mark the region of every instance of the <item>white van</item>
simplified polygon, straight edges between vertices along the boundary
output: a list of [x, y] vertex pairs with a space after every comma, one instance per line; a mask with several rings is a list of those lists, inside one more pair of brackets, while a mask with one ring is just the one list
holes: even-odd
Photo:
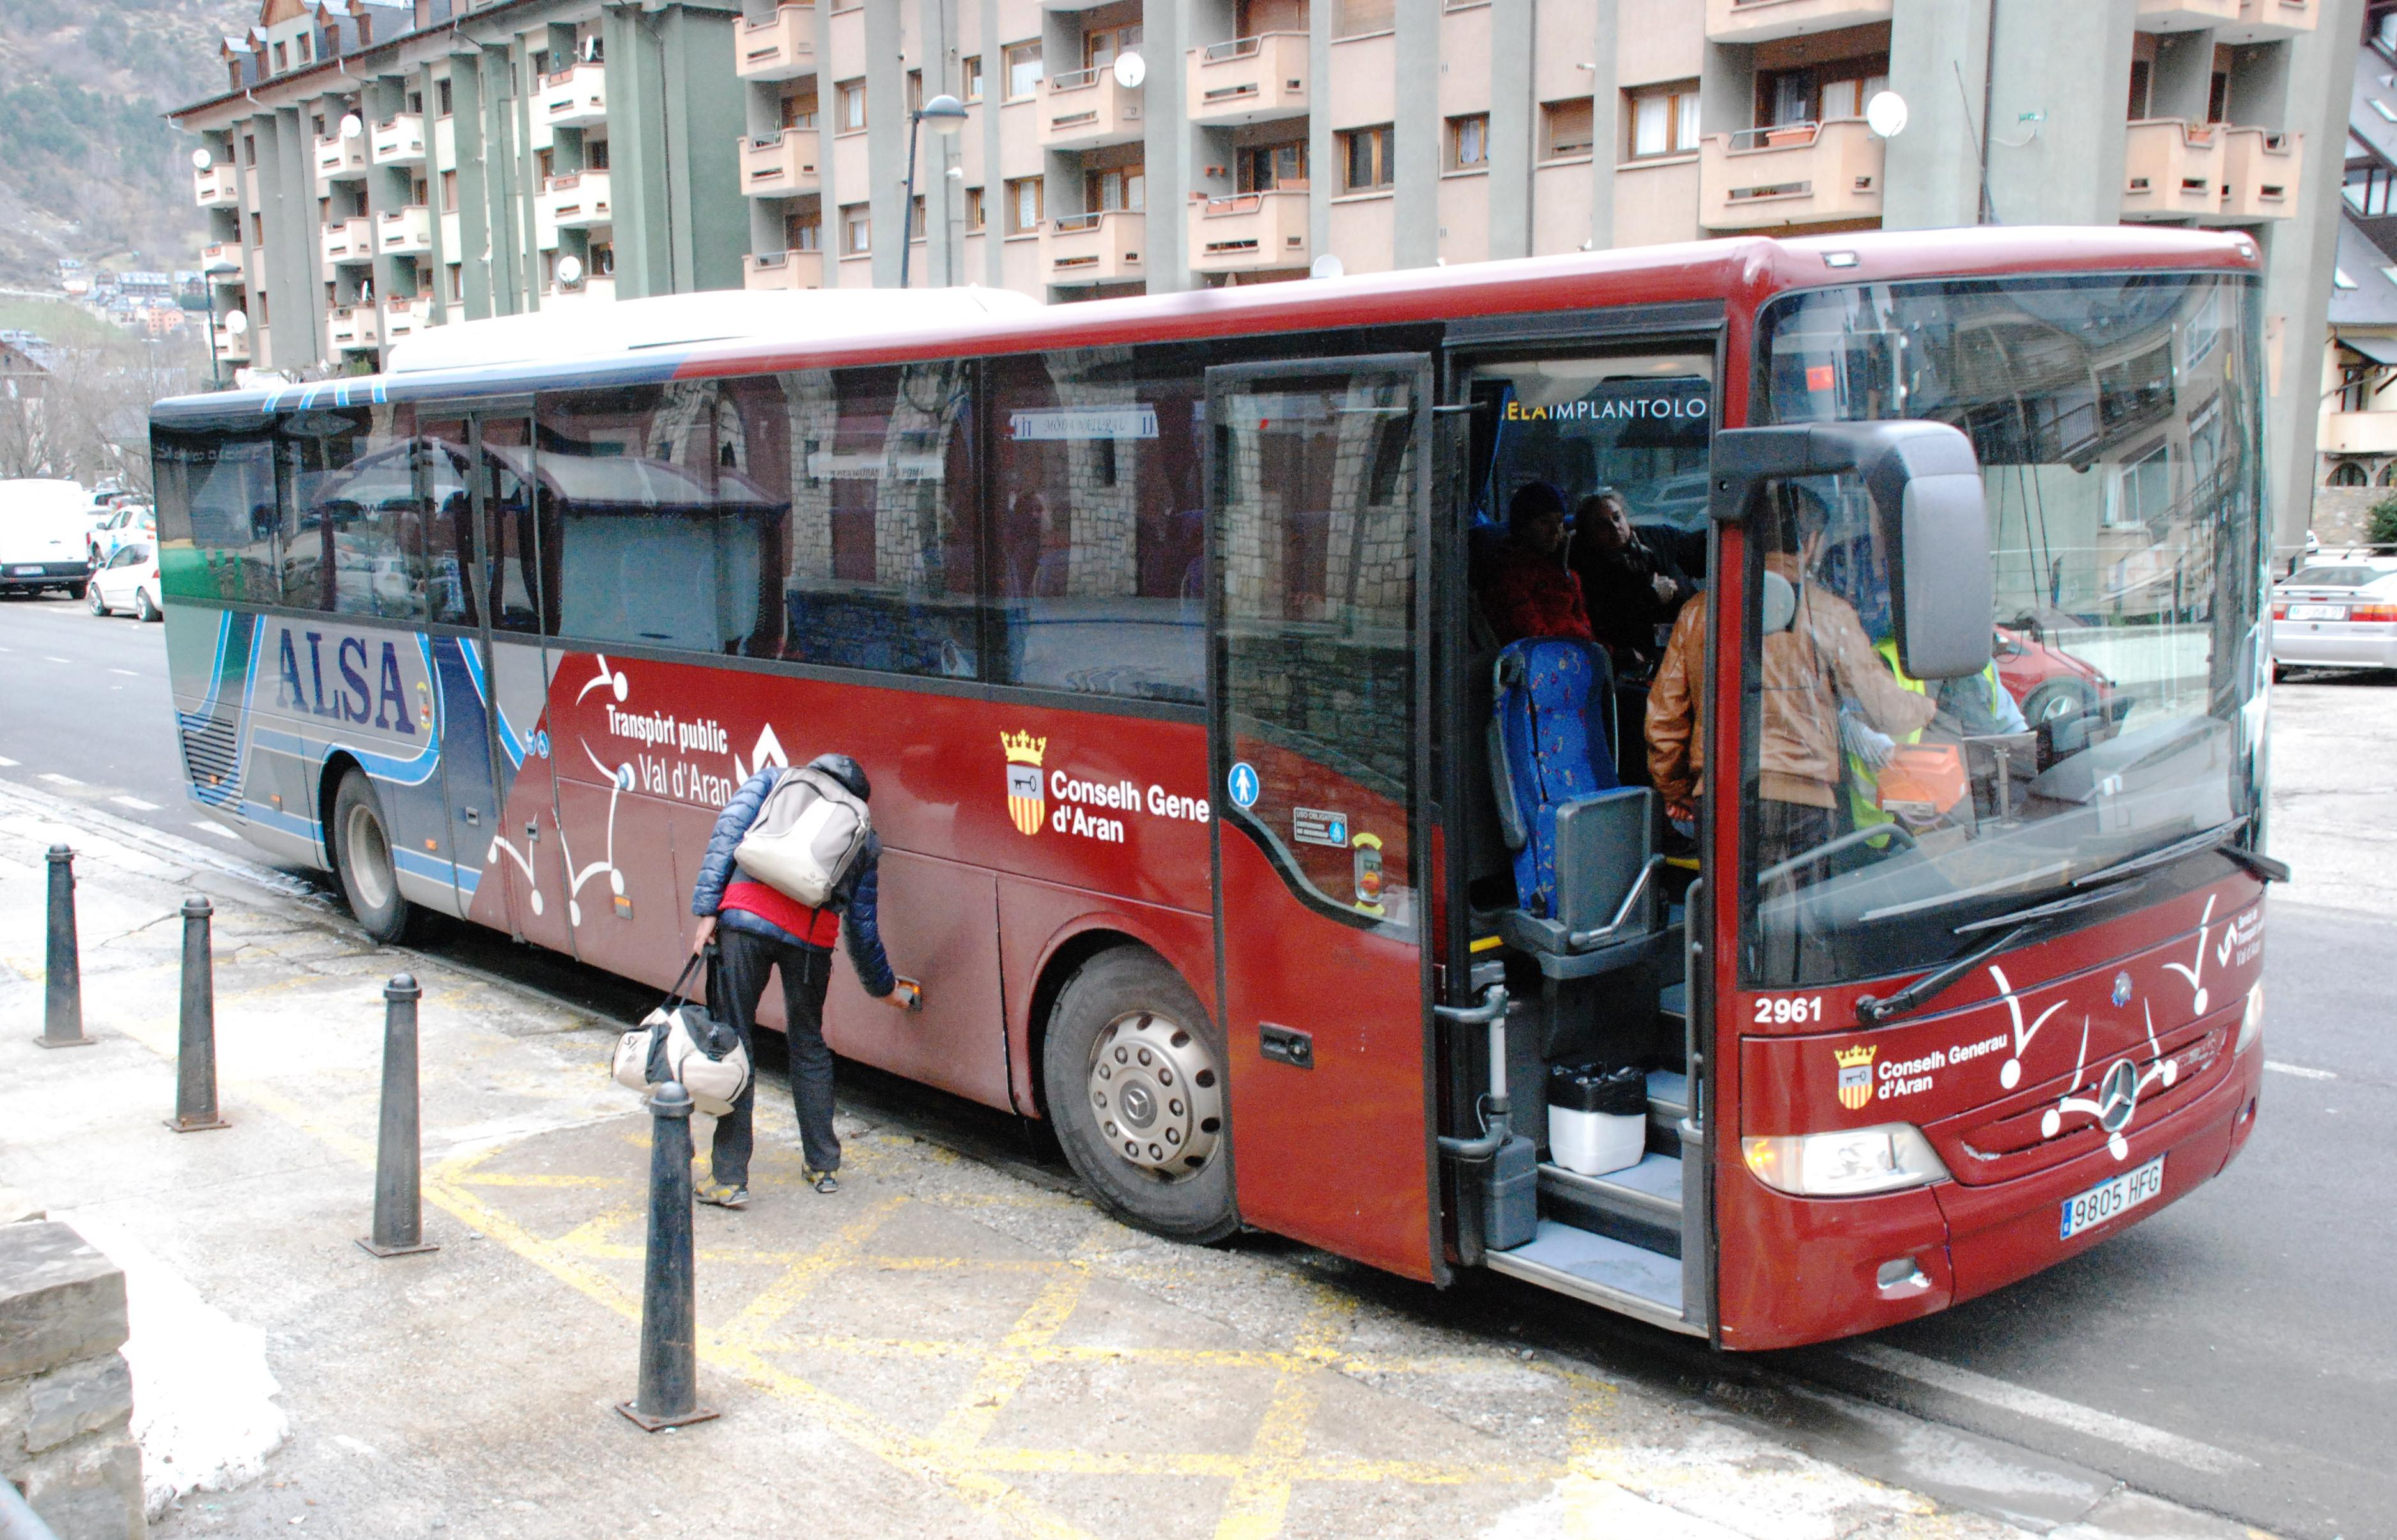
[[47, 588], [69, 594], [80, 594], [89, 574], [87, 538], [91, 501], [88, 492], [74, 481], [60, 479], [0, 480], [0, 594], [38, 593]]

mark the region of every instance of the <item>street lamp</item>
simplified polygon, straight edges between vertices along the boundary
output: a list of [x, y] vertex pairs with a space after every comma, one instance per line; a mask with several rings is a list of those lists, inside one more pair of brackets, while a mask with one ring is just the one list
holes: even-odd
[[905, 188], [901, 221], [902, 263], [900, 288], [908, 287], [912, 248], [913, 224], [918, 132], [923, 122], [930, 120], [937, 132], [946, 137], [960, 130], [968, 116], [964, 104], [954, 95], [944, 93], [934, 97], [910, 114], [910, 134]]

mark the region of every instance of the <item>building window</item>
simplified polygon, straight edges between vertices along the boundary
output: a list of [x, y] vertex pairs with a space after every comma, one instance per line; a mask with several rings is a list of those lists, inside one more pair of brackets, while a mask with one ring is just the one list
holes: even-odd
[[449, 117], [452, 115], [452, 83], [447, 76], [435, 81], [437, 117]]
[[1887, 56], [1872, 55], [1800, 68], [1756, 73], [1756, 126], [1769, 127], [1861, 117], [1865, 103], [1887, 86]]
[[2350, 460], [2340, 462], [2332, 469], [2327, 485], [2339, 488], [2359, 488], [2368, 485], [2368, 476], [2363, 465], [2357, 462]]
[[912, 114], [921, 111], [924, 103], [924, 82], [922, 71], [918, 69], [906, 72], [904, 82], [906, 110]]
[[250, 244], [254, 247], [262, 247], [264, 244], [262, 220], [262, 214], [253, 210], [249, 215], [250, 226]]
[[842, 207], [843, 254], [849, 256], [866, 255], [871, 249], [870, 205], [860, 203]]
[[303, 32], [295, 39], [298, 62], [304, 64], [313, 61], [313, 34]]
[[977, 186], [965, 189], [965, 226], [969, 234], [984, 232], [986, 225], [985, 189]]
[[1305, 32], [1309, 28], [1308, 0], [1236, 0], [1235, 18], [1237, 35], [1246, 38], [1274, 32]]
[[1692, 81], [1670, 86], [1645, 88], [1629, 93], [1630, 157], [1635, 159], [1695, 152], [1699, 144], [1699, 98], [1697, 82]]
[[1043, 178], [1030, 177], [1008, 181], [1006, 186], [1009, 221], [1007, 232], [1011, 235], [1030, 234], [1038, 231], [1043, 221], [1045, 205]]
[[273, 66], [275, 73], [281, 74], [288, 68], [287, 44], [278, 42], [272, 45]]
[[1034, 41], [1008, 47], [1005, 51], [1006, 74], [1006, 100], [1025, 100], [1036, 94], [1043, 75], [1041, 43]]
[[1145, 165], [1135, 164], [1127, 166], [1085, 171], [1084, 208], [1086, 212], [1145, 211]]
[[913, 197], [909, 220], [909, 237], [912, 242], [923, 242], [927, 236], [927, 194], [918, 194]]
[[406, 97], [407, 104], [406, 111], [410, 114], [421, 116], [424, 109], [424, 97], [421, 91], [409, 91]]
[[450, 302], [462, 302], [464, 296], [463, 275], [462, 263], [451, 263], [447, 266], [449, 296]]
[[1236, 191], [1245, 194], [1278, 190], [1303, 190], [1307, 186], [1306, 142], [1303, 140], [1273, 144], [1246, 147], [1236, 152]]
[[1084, 69], [1096, 71], [1109, 68], [1121, 54], [1138, 50], [1142, 42], [1142, 27], [1136, 24], [1094, 29], [1085, 33], [1083, 40], [1082, 61]]
[[818, 99], [812, 91], [797, 92], [782, 97], [780, 103], [780, 120], [782, 127], [810, 129], [817, 127]]
[[816, 251], [821, 249], [822, 237], [820, 212], [815, 209], [787, 215], [784, 221], [785, 249], [793, 251]]
[[961, 62], [961, 96], [964, 102], [972, 103], [982, 101], [984, 95], [984, 76], [983, 60], [980, 54], [964, 59]]
[[1337, 0], [1333, 33], [1334, 39], [1386, 33], [1395, 29], [1395, 0]]
[[1447, 168], [1451, 170], [1479, 170], [1488, 168], [1489, 119], [1487, 113], [1453, 117], [1447, 120]]
[[256, 135], [246, 132], [243, 138], [243, 165], [253, 167], [258, 164], [258, 154]]
[[867, 126], [866, 104], [866, 83], [863, 78], [840, 83], [837, 87], [837, 132], [845, 133], [864, 130]]
[[458, 211], [458, 193], [457, 173], [453, 168], [440, 171], [441, 210], [445, 214]]
[[612, 243], [594, 243], [589, 249], [588, 272], [595, 276], [612, 276], [615, 272]]
[[1343, 170], [1343, 193], [1359, 193], [1388, 189], [1393, 186], [1392, 154], [1393, 127], [1387, 126], [1349, 131], [1338, 136]]
[[1591, 155], [1594, 150], [1594, 99], [1584, 98], [1545, 104], [1543, 111], [1543, 159], [1553, 160]]
[[584, 169], [602, 170], [609, 168], [609, 141], [603, 138], [597, 139], [586, 139], [584, 149]]

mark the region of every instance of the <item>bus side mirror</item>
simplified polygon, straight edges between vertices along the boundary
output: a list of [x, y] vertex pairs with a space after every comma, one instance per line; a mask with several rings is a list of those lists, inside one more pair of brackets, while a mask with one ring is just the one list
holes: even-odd
[[1723, 430], [1714, 438], [1710, 516], [1719, 522], [1744, 523], [1760, 487], [1769, 480], [1848, 475], [1861, 479], [1872, 500], [1893, 572], [1893, 616], [1902, 670], [1918, 680], [1977, 676], [1990, 663], [1994, 590], [1988, 524], [1977, 460], [1965, 435], [1944, 423], [1900, 421], [1806, 424]]

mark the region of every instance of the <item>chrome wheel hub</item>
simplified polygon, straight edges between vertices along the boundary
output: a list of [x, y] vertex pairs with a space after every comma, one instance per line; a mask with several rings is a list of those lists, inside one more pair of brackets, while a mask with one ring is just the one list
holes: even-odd
[[1118, 1018], [1097, 1035], [1087, 1083], [1088, 1096], [1102, 1136], [1127, 1161], [1168, 1180], [1188, 1176], [1205, 1165], [1222, 1139], [1223, 1102], [1220, 1074], [1201, 1038], [1172, 1020], [1139, 1011]]
[[348, 823], [347, 855], [352, 877], [365, 904], [378, 910], [384, 905], [393, 889], [388, 846], [378, 820], [366, 807], [353, 807]]

